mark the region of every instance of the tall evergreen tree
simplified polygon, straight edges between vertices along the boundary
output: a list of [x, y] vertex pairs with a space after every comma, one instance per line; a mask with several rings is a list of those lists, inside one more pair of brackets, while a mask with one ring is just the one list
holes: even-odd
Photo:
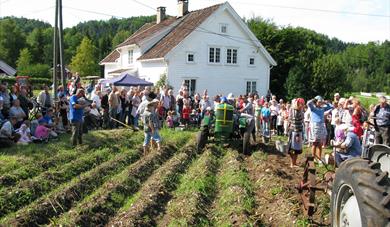
[[31, 66], [32, 62], [32, 56], [28, 49], [26, 48], [25, 48], [21, 50], [20, 53], [19, 57], [17, 61], [17, 66], [18, 74], [21, 75], [28, 75], [28, 70]]
[[72, 58], [71, 64], [70, 66], [73, 71], [75, 71], [79, 72], [80, 76], [86, 76], [95, 75], [99, 74], [99, 67], [98, 62], [96, 58], [97, 54], [97, 49], [89, 38], [85, 37], [77, 49], [76, 55]]

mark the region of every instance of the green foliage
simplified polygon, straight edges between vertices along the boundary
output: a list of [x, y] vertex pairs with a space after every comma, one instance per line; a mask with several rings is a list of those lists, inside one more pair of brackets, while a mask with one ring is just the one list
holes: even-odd
[[[380, 91], [390, 92], [390, 41], [379, 43], [372, 42], [363, 44], [344, 43], [336, 38], [331, 38], [308, 29], [288, 26], [284, 27], [276, 25], [273, 21], [260, 18], [253, 18], [245, 21], [252, 31], [279, 64], [271, 70], [270, 88], [272, 92], [281, 97], [293, 98], [298, 96], [309, 98], [320, 93], [326, 96], [335, 91], [342, 92], [348, 90], [356, 92], [365, 91], [369, 92]], [[76, 57], [77, 51], [84, 38], [88, 38], [94, 48], [94, 56], [85, 57], [88, 61], [85, 75], [99, 75], [100, 71], [97, 63], [102, 59], [117, 45], [122, 42], [146, 23], [155, 21], [155, 16], [141, 16], [122, 19], [113, 18], [107, 21], [89, 21], [64, 30], [64, 58], [66, 66]], [[7, 17], [0, 20], [0, 58], [13, 67], [15, 67], [22, 49], [27, 48], [31, 56], [30, 65], [37, 65], [31, 70], [44, 77], [44, 65], [52, 66], [53, 57], [53, 30], [49, 23], [23, 18]], [[344, 83], [333, 84], [329, 83], [338, 72], [338, 80]], [[325, 72], [328, 66], [332, 70]], [[330, 85], [329, 90], [325, 85]], [[83, 71], [76, 67], [79, 72]]]
[[45, 57], [45, 52], [41, 51], [45, 49], [46, 43], [50, 43], [52, 41], [50, 36], [46, 33], [44, 33], [43, 29], [39, 28], [35, 28], [26, 38], [26, 41], [29, 49], [32, 55], [32, 62], [35, 63], [43, 63], [46, 58]]
[[28, 49], [26, 48], [25, 48], [21, 50], [20, 53], [19, 57], [17, 61], [17, 66], [18, 74], [21, 75], [29, 75], [26, 73], [31, 64], [32, 60], [32, 57]]
[[48, 65], [44, 64], [31, 64], [32, 62], [32, 56], [26, 47], [21, 52], [19, 58], [17, 62], [17, 65], [18, 75], [25, 76], [29, 76], [35, 78], [50, 78], [50, 68]]
[[166, 85], [169, 87], [170, 87], [168, 83], [168, 79], [166, 73], [165, 73], [161, 75], [160, 74], [160, 79], [156, 82], [155, 87], [161, 88]]
[[131, 33], [130, 31], [120, 30], [122, 31], [117, 32], [117, 34], [113, 37], [112, 42], [112, 49], [113, 49], [118, 45], [124, 41], [129, 37], [130, 37]]
[[8, 64], [13, 67], [15, 67], [16, 61], [18, 58], [20, 50], [24, 48], [25, 42], [24, 35], [21, 30], [17, 25], [14, 20], [8, 19], [2, 19], [0, 22], [0, 59], [4, 60]]
[[97, 59], [96, 60], [97, 49], [89, 38], [86, 37], [85, 36], [80, 45], [77, 49], [77, 53], [76, 54], [72, 59], [70, 66], [73, 71], [75, 71], [79, 72], [80, 76], [84, 77], [85, 76], [97, 75], [99, 73], [99, 69]]
[[347, 73], [340, 56], [338, 55], [329, 54], [317, 59], [313, 65], [313, 71], [312, 86], [317, 94], [320, 94], [327, 98], [332, 98], [334, 93], [339, 92], [345, 92], [350, 90], [350, 87], [346, 80], [340, 80], [340, 77], [345, 77], [346, 73]]

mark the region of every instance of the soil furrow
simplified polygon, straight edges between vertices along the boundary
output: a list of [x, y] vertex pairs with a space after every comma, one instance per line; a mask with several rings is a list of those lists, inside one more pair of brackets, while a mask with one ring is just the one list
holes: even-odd
[[209, 214], [209, 218], [214, 226], [246, 226], [251, 225], [251, 221], [249, 219], [249, 214], [252, 212], [254, 204], [252, 188], [247, 172], [243, 168], [238, 152], [230, 149], [228, 149], [225, 156], [220, 161], [221, 163], [219, 171], [217, 175], [217, 195], [211, 210]]
[[220, 151], [214, 146], [207, 150], [195, 161], [191, 165], [186, 173], [182, 176], [177, 190], [173, 194], [173, 199], [169, 202], [164, 217], [156, 224], [159, 226], [191, 226], [208, 225], [209, 223], [207, 216], [207, 208], [210, 204], [215, 194], [216, 178], [216, 173], [218, 166], [217, 158], [220, 154]]
[[164, 206], [171, 198], [170, 192], [175, 189], [179, 176], [188, 166], [192, 159], [196, 154], [195, 146], [193, 144], [182, 149], [182, 153], [179, 153], [172, 158], [153, 174], [143, 186], [133, 199], [134, 201], [127, 210], [126, 208], [111, 220], [108, 224], [108, 226], [155, 226], [156, 222], [155, 217], [160, 213], [161, 213]]
[[8, 226], [36, 226], [49, 223], [50, 219], [68, 210], [78, 201], [79, 201], [94, 190], [111, 176], [120, 171], [128, 165], [140, 158], [141, 149], [138, 151], [128, 151], [118, 155], [113, 159], [106, 162], [88, 172], [83, 174], [64, 186], [59, 188], [43, 198], [37, 201], [16, 213], [3, 223]]
[[117, 175], [113, 177], [95, 192], [57, 220], [53, 220], [52, 225], [77, 226], [75, 225], [86, 226], [101, 226], [108, 222], [109, 217], [113, 216], [119, 208], [123, 206], [126, 198], [137, 191], [141, 185], [153, 172], [156, 169], [176, 152], [177, 148], [170, 146], [165, 146], [160, 152], [154, 151], [133, 164]]
[[78, 175], [89, 170], [113, 157], [116, 152], [109, 149], [103, 149], [89, 155], [86, 155], [55, 170], [45, 172], [34, 178], [23, 181], [11, 188], [1, 191], [0, 196], [0, 217], [4, 217], [6, 215], [19, 209], [24, 206], [29, 204], [43, 195], [53, 190], [61, 184], [66, 182]]

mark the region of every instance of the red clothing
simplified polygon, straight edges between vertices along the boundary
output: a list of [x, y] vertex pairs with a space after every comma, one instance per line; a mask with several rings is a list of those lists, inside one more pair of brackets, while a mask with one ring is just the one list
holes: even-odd
[[354, 127], [354, 128], [353, 132], [360, 138], [362, 137], [363, 133], [362, 125], [360, 121], [361, 117], [360, 115], [362, 114], [355, 114], [353, 115], [352, 116], [352, 124]]
[[183, 107], [182, 114], [182, 118], [185, 119], [190, 119], [191, 108], [189, 107]]

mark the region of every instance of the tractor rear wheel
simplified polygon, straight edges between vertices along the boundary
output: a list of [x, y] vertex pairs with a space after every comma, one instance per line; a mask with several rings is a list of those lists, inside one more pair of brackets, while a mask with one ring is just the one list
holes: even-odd
[[332, 191], [331, 206], [332, 222], [332, 226], [337, 227], [354, 226], [352, 227], [367, 226], [379, 226], [390, 227], [390, 182], [387, 172], [382, 172], [380, 168], [380, 163], [373, 162], [359, 158], [353, 158], [342, 163], [336, 173]]

